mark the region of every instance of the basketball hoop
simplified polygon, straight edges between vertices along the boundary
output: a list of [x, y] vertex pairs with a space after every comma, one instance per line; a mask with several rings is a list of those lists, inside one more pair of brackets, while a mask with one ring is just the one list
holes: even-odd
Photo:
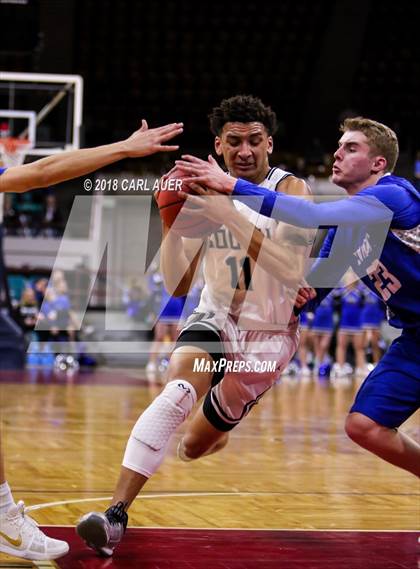
[[3, 167], [8, 168], [23, 164], [26, 154], [32, 146], [32, 144], [27, 138], [5, 137], [0, 139], [0, 157]]

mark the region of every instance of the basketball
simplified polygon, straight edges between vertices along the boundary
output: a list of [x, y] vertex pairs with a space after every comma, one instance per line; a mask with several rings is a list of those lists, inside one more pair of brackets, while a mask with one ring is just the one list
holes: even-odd
[[166, 176], [160, 181], [160, 188], [157, 193], [156, 198], [160, 215], [165, 224], [181, 236], [192, 238], [203, 237], [212, 233], [220, 228], [221, 224], [214, 222], [203, 216], [194, 216], [187, 213], [187, 209], [183, 207], [186, 200], [178, 194], [181, 190], [187, 193], [195, 193], [183, 180], [188, 176], [178, 168], [175, 168]]

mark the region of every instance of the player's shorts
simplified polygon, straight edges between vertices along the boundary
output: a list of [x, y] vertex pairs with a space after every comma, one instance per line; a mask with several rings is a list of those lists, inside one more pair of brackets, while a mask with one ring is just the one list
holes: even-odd
[[196, 346], [208, 352], [218, 364], [218, 372], [213, 375], [212, 386], [204, 399], [203, 408], [204, 415], [215, 428], [221, 431], [228, 431], [234, 428], [276, 381], [295, 353], [299, 342], [299, 335], [297, 322], [286, 331], [240, 330], [232, 316], [227, 317], [221, 329], [214, 312], [202, 313], [194, 312], [187, 321], [178, 338], [177, 346], [187, 345]]
[[379, 329], [384, 318], [384, 314], [383, 310], [378, 310], [376, 306], [371, 308], [370, 306], [364, 308], [361, 315], [361, 321], [363, 330], [370, 329]]
[[360, 388], [350, 412], [357, 412], [367, 416], [376, 422], [388, 428], [397, 428], [412, 415], [420, 406], [420, 328], [415, 329], [404, 329], [401, 336], [395, 339], [379, 363], [368, 376]]
[[319, 306], [316, 311], [314, 317], [312, 324], [312, 331], [318, 333], [332, 333], [334, 328], [333, 314], [333, 310], [328, 307]]

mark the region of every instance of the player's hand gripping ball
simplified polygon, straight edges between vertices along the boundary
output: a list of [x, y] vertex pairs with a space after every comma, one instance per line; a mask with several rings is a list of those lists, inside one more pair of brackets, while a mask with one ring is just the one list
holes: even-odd
[[[216, 223], [201, 215], [191, 215], [188, 211], [187, 207], [183, 207], [185, 204], [185, 199], [179, 195], [180, 190], [186, 193], [195, 193], [183, 180], [189, 176], [175, 166], [170, 172], [161, 179], [160, 187], [155, 196], [161, 218], [167, 226], [171, 227], [173, 231], [185, 237], [194, 238], [203, 237], [212, 233], [220, 228], [221, 224]], [[192, 205], [187, 206], [193, 209]]]

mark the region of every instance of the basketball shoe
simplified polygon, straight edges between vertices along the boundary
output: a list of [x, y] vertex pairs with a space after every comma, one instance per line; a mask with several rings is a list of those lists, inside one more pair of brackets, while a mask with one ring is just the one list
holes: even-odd
[[128, 520], [128, 516], [124, 509], [124, 502], [119, 502], [115, 505], [110, 507], [103, 513], [91, 512], [83, 516], [80, 520], [76, 528], [77, 533], [86, 543], [91, 548], [95, 550], [102, 556], [112, 556], [114, 549], [121, 540], [126, 530]]
[[67, 554], [69, 550], [69, 546], [66, 542], [48, 537], [41, 531], [34, 520], [25, 513], [24, 501], [20, 501], [9, 508], [6, 514], [0, 515], [0, 552], [24, 559], [35, 560], [49, 560], [56, 559]]

